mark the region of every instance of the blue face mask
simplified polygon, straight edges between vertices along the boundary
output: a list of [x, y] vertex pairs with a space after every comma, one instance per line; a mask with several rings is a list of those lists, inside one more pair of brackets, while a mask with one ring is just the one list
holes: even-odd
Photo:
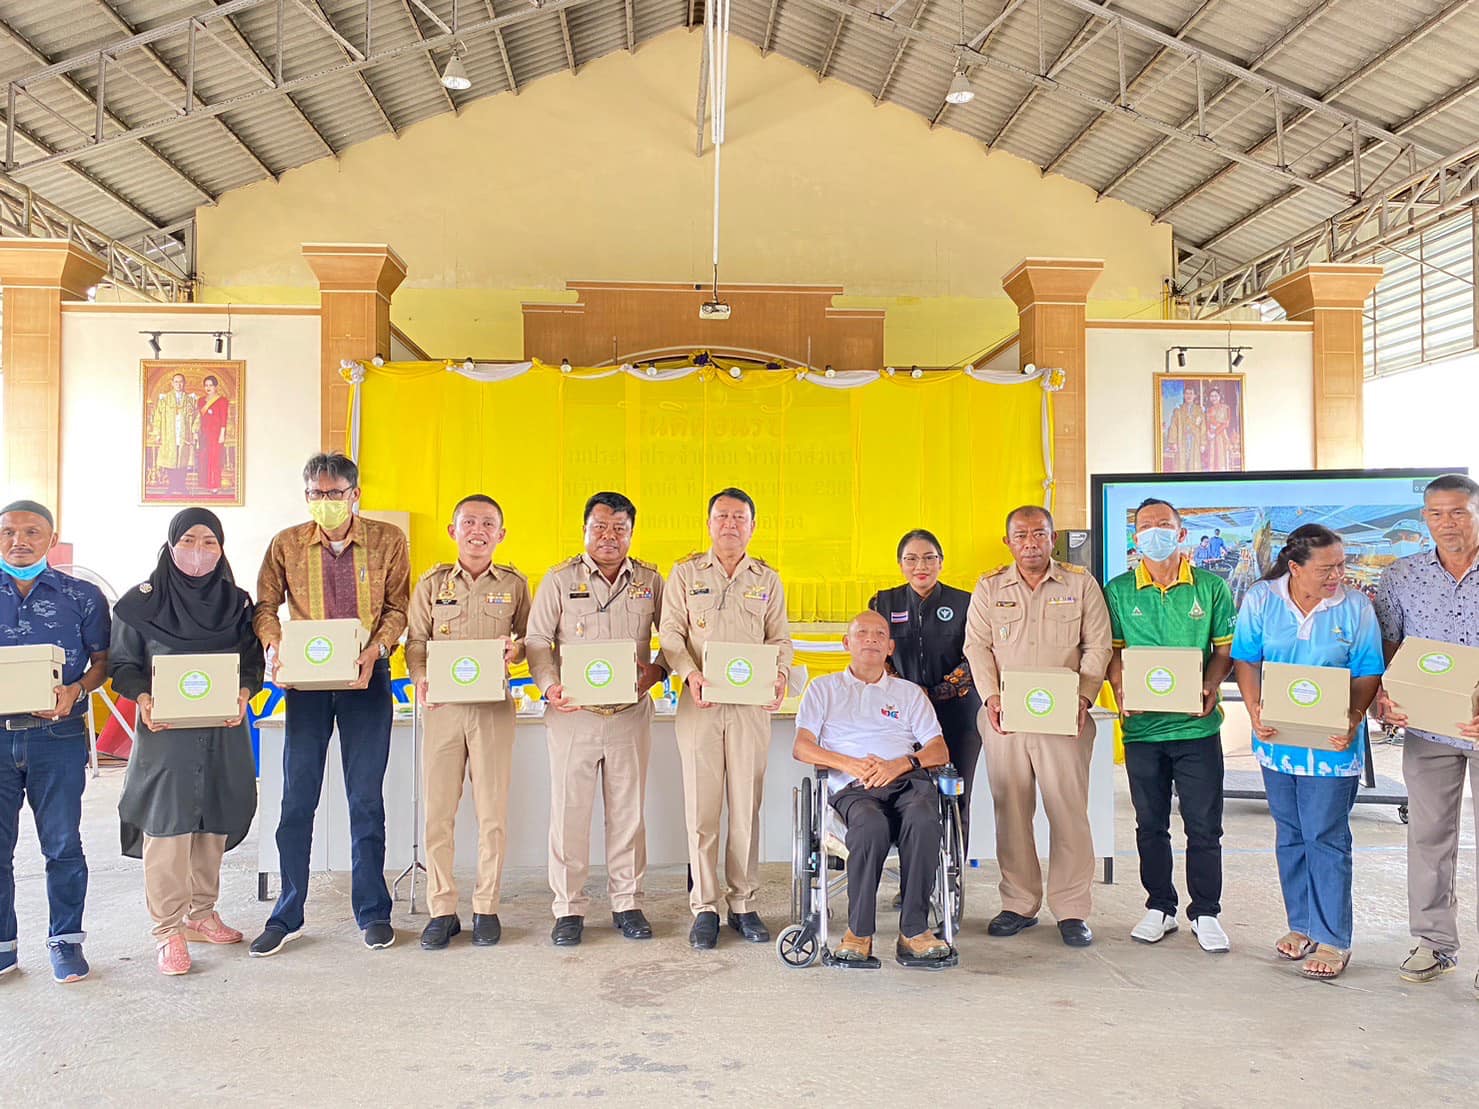
[[1143, 557], [1155, 562], [1165, 562], [1174, 555], [1179, 545], [1179, 529], [1154, 527], [1145, 529], [1136, 534], [1135, 540], [1137, 549]]
[[0, 570], [17, 579], [23, 581], [33, 580], [46, 570], [48, 565], [48, 559], [44, 556], [34, 564], [24, 567], [18, 567], [14, 566], [4, 559], [0, 557]]

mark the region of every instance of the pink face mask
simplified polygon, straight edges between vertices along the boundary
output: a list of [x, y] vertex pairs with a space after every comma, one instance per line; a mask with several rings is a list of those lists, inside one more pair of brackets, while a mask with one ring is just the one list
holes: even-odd
[[220, 561], [221, 553], [219, 549], [187, 548], [183, 549], [177, 546], [171, 548], [171, 556], [174, 563], [181, 572], [189, 576], [196, 577], [204, 576], [210, 573]]

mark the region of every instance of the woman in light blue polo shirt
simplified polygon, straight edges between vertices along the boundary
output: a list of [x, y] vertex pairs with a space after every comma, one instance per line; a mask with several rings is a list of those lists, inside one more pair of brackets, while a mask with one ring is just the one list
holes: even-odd
[[[1302, 974], [1317, 979], [1338, 978], [1349, 962], [1352, 937], [1352, 836], [1349, 820], [1363, 768], [1366, 709], [1374, 698], [1384, 666], [1379, 627], [1368, 597], [1344, 585], [1345, 555], [1340, 536], [1319, 524], [1308, 524], [1291, 532], [1272, 569], [1249, 589], [1239, 612], [1232, 649], [1237, 681], [1254, 729], [1253, 751], [1262, 768], [1270, 811], [1276, 822], [1276, 855], [1290, 931], [1276, 943], [1279, 956], [1292, 961], [1303, 960]], [[1349, 729], [1333, 739], [1334, 750], [1279, 744], [1277, 731], [1261, 723], [1261, 664], [1267, 662], [1347, 668], [1351, 674]]]

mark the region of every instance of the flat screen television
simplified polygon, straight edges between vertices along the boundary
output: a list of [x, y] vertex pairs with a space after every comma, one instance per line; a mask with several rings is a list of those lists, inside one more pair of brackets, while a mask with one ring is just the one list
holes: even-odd
[[1348, 584], [1372, 594], [1382, 570], [1397, 558], [1431, 548], [1431, 539], [1421, 517], [1423, 488], [1441, 473], [1467, 473], [1466, 467], [1436, 467], [1423, 469], [1282, 471], [1205, 474], [1137, 474], [1093, 475], [1091, 484], [1094, 570], [1101, 583], [1130, 568], [1138, 558], [1133, 546], [1133, 514], [1146, 497], [1162, 498], [1177, 507], [1188, 533], [1185, 546], [1194, 563], [1227, 579], [1237, 603], [1272, 564], [1289, 532], [1304, 524], [1319, 522], [1343, 536], [1349, 565]]

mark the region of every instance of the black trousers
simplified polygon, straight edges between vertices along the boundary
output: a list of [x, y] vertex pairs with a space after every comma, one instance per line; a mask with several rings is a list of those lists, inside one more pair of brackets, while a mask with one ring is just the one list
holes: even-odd
[[962, 846], [966, 849], [964, 857], [969, 858], [970, 803], [974, 781], [982, 750], [982, 742], [978, 722], [981, 703], [980, 698], [973, 694], [947, 702], [932, 702], [938, 718], [951, 760], [962, 780], [963, 792], [958, 800], [962, 827]]
[[875, 930], [877, 893], [890, 847], [898, 843], [902, 899], [900, 930], [904, 936], [916, 936], [928, 930], [928, 913], [939, 862], [942, 836], [936, 786], [925, 770], [911, 772], [886, 786], [867, 790], [855, 782], [837, 793], [831, 802], [846, 824], [849, 929], [858, 937], [872, 936]]
[[1220, 734], [1197, 739], [1166, 741], [1133, 741], [1125, 743], [1125, 765], [1137, 821], [1136, 835], [1141, 881], [1147, 893], [1146, 907], [1175, 916], [1179, 898], [1174, 883], [1170, 823], [1173, 784], [1186, 834], [1186, 881], [1189, 898], [1188, 918], [1219, 914], [1222, 876], [1223, 755]]

